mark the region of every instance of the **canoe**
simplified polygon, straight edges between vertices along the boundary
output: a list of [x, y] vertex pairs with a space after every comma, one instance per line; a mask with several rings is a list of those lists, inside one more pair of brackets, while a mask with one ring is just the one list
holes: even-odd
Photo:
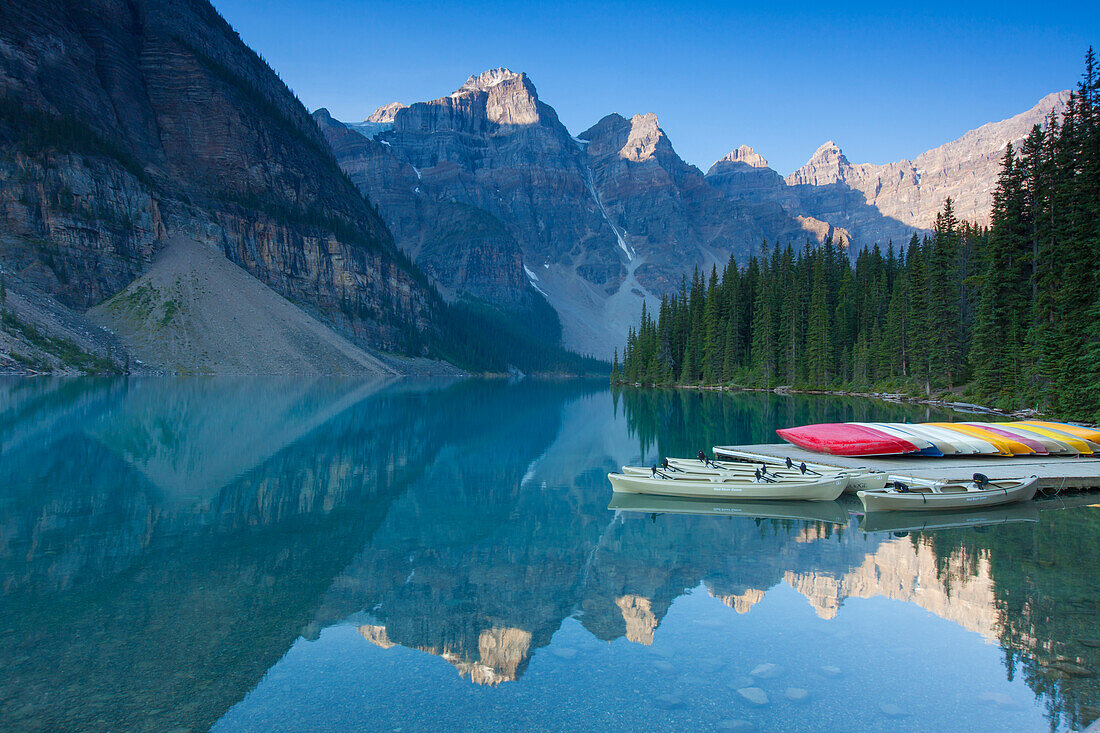
[[935, 457], [941, 457], [945, 454], [932, 442], [925, 438], [887, 423], [865, 423], [854, 422], [845, 424], [858, 426], [879, 431], [913, 444], [917, 447], [917, 455], [923, 455]]
[[1100, 430], [1094, 429], [1072, 424], [1047, 421], [1031, 420], [1033, 421], [1019, 421], [1017, 424], [1024, 426], [1033, 425], [1055, 430], [1088, 440], [1095, 444], [1100, 445]]
[[908, 511], [871, 512], [861, 516], [858, 529], [865, 533], [886, 532], [920, 531], [990, 526], [1006, 524], [1038, 522], [1039, 511], [1034, 502], [1019, 502], [984, 509], [929, 511], [912, 512]]
[[1049, 455], [1057, 455], [1076, 456], [1081, 454], [1079, 447], [1089, 448], [1084, 441], [1064, 434], [1057, 438], [1056, 432], [1037, 427], [1025, 427], [1007, 423], [996, 423], [989, 426], [1005, 433], [1016, 435], [1041, 443]]
[[1076, 451], [1080, 455], [1092, 455], [1100, 451], [1100, 445], [1067, 430], [1046, 427], [1046, 425], [1035, 424], [1009, 423], [1014, 427], [1026, 430], [1053, 438], [1065, 444]]
[[979, 428], [993, 433], [1009, 440], [1015, 440], [1025, 445], [1032, 453], [1040, 455], [1045, 455], [1049, 454], [1049, 450], [1044, 443], [1039, 441], [1033, 434], [1021, 434], [1003, 427], [995, 423], [965, 423], [971, 426]]
[[929, 441], [934, 446], [944, 455], [952, 455], [969, 454], [973, 452], [969, 446], [963, 445], [960, 441], [947, 439], [942, 436], [934, 436], [916, 426], [910, 424], [888, 423], [872, 423], [873, 426], [878, 425], [892, 428], [906, 434]]
[[954, 447], [956, 455], [998, 455], [1000, 450], [988, 442], [974, 436], [966, 435], [929, 424], [910, 424], [906, 423], [898, 426], [927, 438], [937, 445], [947, 456], [948, 452], [947, 446]]
[[835, 501], [719, 501], [691, 498], [636, 494], [614, 493], [607, 509], [652, 514], [678, 514], [724, 516], [737, 516], [751, 518], [814, 521], [838, 524], [847, 524], [849, 520], [848, 512]]
[[[695, 480], [717, 476], [722, 477], [730, 477], [753, 478], [761, 467], [747, 464], [730, 468], [712, 468], [701, 465], [682, 467], [676, 465], [671, 458], [668, 469], [658, 466], [656, 470], [668, 478], [675, 480]], [[766, 476], [773, 478], [789, 478], [800, 479], [805, 477], [796, 469], [792, 471], [782, 467], [771, 466], [767, 468]], [[623, 465], [619, 472], [625, 475], [637, 475], [650, 476], [654, 475], [653, 467]], [[834, 477], [842, 474], [838, 470], [827, 474]], [[820, 475], [811, 475], [815, 480]]]
[[867, 512], [882, 511], [931, 511], [993, 506], [1031, 500], [1037, 491], [1038, 477], [1032, 476], [1025, 479], [1007, 479], [992, 481], [980, 486], [975, 482], [949, 482], [932, 487], [914, 486], [907, 491], [900, 491], [897, 487], [874, 491], [862, 491], [857, 494]]
[[[1003, 437], [994, 433], [963, 423], [928, 423], [933, 426], [942, 428], [961, 435], [966, 435], [978, 438], [987, 442], [994, 446], [999, 452], [995, 455], [1006, 456], [1012, 456], [1017, 454], [1031, 452], [1023, 444]], [[1019, 448], [1014, 451], [1014, 446]]]
[[[806, 464], [807, 469], [823, 475], [838, 472], [849, 475], [844, 493], [853, 495], [860, 490], [881, 489], [887, 484], [888, 476], [883, 472], [865, 467], [841, 468], [825, 464], [809, 462], [799, 462]], [[722, 465], [764, 465], [785, 467], [787, 459], [731, 449], [716, 447], [712, 448], [715, 455], [730, 459]]]
[[[674, 480], [689, 480], [704, 476], [734, 476], [753, 477], [762, 466], [767, 469], [767, 476], [784, 480], [797, 479], [816, 479], [826, 477], [844, 477], [846, 481], [844, 492], [853, 494], [860, 490], [877, 489], [884, 488], [888, 481], [888, 473], [863, 469], [840, 469], [834, 468], [816, 471], [807, 467], [808, 473], [802, 474], [799, 468], [788, 469], [784, 463], [773, 465], [763, 463], [753, 464], [745, 462], [713, 462], [708, 466], [703, 464], [696, 459], [677, 459], [669, 458], [669, 468], [657, 469], [665, 476]], [[653, 468], [641, 466], [622, 466], [621, 473], [625, 475], [653, 476]]]
[[824, 423], [793, 428], [777, 429], [777, 434], [786, 441], [815, 452], [844, 456], [867, 456], [909, 454], [917, 453], [921, 450], [912, 442], [878, 430], [857, 425], [842, 423]]
[[834, 500], [843, 492], [847, 479], [841, 476], [810, 479], [793, 479], [774, 482], [757, 481], [751, 477], [708, 477], [695, 480], [677, 480], [659, 477], [633, 476], [611, 473], [608, 477], [615, 492], [687, 497], [762, 500], [795, 500], [828, 501]]

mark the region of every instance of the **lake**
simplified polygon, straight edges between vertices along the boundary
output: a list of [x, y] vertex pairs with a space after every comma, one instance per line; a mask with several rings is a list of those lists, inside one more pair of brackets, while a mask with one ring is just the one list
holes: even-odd
[[1066, 730], [1084, 728], [1100, 711], [1100, 509], [1052, 499], [982, 518], [941, 517], [942, 529], [868, 525], [851, 502], [747, 516], [713, 503], [613, 511], [607, 473], [623, 463], [645, 463], [719, 444], [774, 442], [776, 427], [833, 420], [930, 420], [946, 416], [924, 408], [837, 397], [610, 390], [600, 381], [363, 382], [352, 379], [130, 379], [106, 380], [8, 380], [0, 389], [0, 729], [56, 731], [539, 730]]

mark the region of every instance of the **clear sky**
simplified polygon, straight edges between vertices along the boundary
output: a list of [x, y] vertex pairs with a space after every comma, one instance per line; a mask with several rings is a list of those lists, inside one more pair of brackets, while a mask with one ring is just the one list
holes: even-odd
[[1100, 2], [998, 2], [813, 4], [809, 3], [534, 2], [478, 1], [397, 2], [254, 0], [213, 0], [218, 9], [250, 46], [260, 53], [311, 110], [326, 106], [338, 120], [359, 121], [383, 103], [420, 101], [448, 95], [471, 74], [500, 65], [526, 73], [573, 134], [582, 132], [606, 114], [655, 112], [680, 156], [706, 170], [713, 161], [741, 144], [751, 145], [784, 175], [802, 164], [824, 140], [836, 140], [851, 161], [880, 163], [917, 155], [988, 121], [999, 120], [1030, 108], [1045, 94], [1076, 85], [1088, 44], [1100, 46]]

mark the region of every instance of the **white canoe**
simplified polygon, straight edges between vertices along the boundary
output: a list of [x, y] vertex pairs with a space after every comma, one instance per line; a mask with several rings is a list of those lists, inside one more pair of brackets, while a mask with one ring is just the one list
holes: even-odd
[[680, 479], [680, 472], [689, 473], [721, 474], [725, 471], [753, 475], [760, 467], [766, 467], [769, 475], [780, 477], [795, 477], [809, 479], [820, 479], [842, 475], [849, 480], [844, 489], [845, 493], [853, 494], [859, 491], [886, 488], [888, 477], [887, 473], [864, 468], [850, 469], [823, 466], [815, 469], [807, 465], [805, 474], [798, 464], [792, 463], [791, 469], [787, 467], [787, 462], [771, 463], [762, 462], [752, 463], [745, 461], [711, 461], [709, 467], [696, 458], [669, 458], [669, 467], [680, 470], [668, 473]]
[[983, 455], [997, 455], [1001, 452], [996, 446], [977, 437], [968, 435], [933, 425], [919, 424], [905, 424], [906, 428], [912, 430], [918, 434], [924, 435], [938, 444], [945, 443], [956, 446], [960, 454]]
[[[740, 467], [730, 468], [689, 467], [684, 468], [675, 466], [671, 464], [667, 469], [659, 466], [655, 469], [669, 478], [676, 480], [690, 480], [714, 476], [736, 476], [753, 478], [759, 469], [746, 464], [744, 469]], [[626, 475], [636, 475], [651, 476], [654, 472], [653, 467], [623, 465], [620, 472]], [[794, 472], [772, 466], [767, 472], [767, 476], [776, 478], [783, 477], [803, 478], [796, 469]], [[839, 476], [841, 472], [834, 472], [829, 476]], [[813, 474], [811, 478], [821, 478]]]
[[610, 510], [625, 511], [652, 514], [676, 514], [732, 516], [767, 519], [786, 519], [825, 522], [836, 524], [848, 524], [849, 513], [837, 501], [721, 501], [691, 498], [636, 494], [614, 493], [608, 506]]
[[[844, 493], [854, 494], [861, 490], [871, 490], [884, 488], [888, 480], [886, 473], [864, 467], [844, 468], [824, 464], [805, 462], [808, 471], [813, 472], [818, 477], [832, 476], [838, 474], [848, 477]], [[715, 446], [714, 451], [716, 455], [724, 456], [731, 460], [711, 463], [724, 468], [747, 468], [749, 474], [764, 464], [769, 465], [769, 472], [786, 470], [800, 471], [800, 464], [792, 463], [792, 469], [786, 469], [786, 459], [733, 450], [720, 450]], [[690, 466], [706, 468], [698, 459], [670, 459], [670, 465], [686, 468]]]
[[914, 445], [917, 449], [922, 451], [943, 452], [938, 445], [927, 439], [908, 430], [900, 429], [891, 423], [870, 423], [854, 422], [847, 424], [855, 425], [879, 431], [896, 438], [905, 440]]
[[904, 492], [897, 487], [873, 491], [861, 491], [857, 494], [867, 512], [882, 511], [934, 511], [993, 506], [1031, 500], [1036, 493], [1038, 476], [1021, 479], [1008, 479], [991, 481], [981, 486], [974, 482], [956, 482], [940, 483], [930, 486], [913, 486]]
[[608, 477], [615, 492], [703, 498], [745, 499], [756, 500], [795, 500], [828, 501], [834, 500], [842, 494], [848, 478], [842, 476], [821, 478], [815, 480], [781, 479], [775, 482], [757, 481], [752, 477], [730, 476], [701, 477], [697, 480], [678, 480], [659, 477], [633, 476], [611, 473]]
[[899, 431], [907, 439], [911, 441], [918, 438], [928, 441], [945, 456], [953, 455], [970, 454], [971, 450], [967, 447], [950, 440], [946, 440], [937, 436], [932, 436], [923, 431], [919, 430], [908, 424], [886, 423], [872, 423], [871, 425], [880, 429], [888, 427]]
[[673, 468], [634, 466], [621, 466], [620, 473], [627, 476], [638, 476], [650, 478], [658, 478], [675, 481], [691, 481], [734, 480], [744, 482], [767, 483], [803, 483], [825, 479], [846, 478], [846, 475], [836, 472], [825, 475], [802, 475], [797, 470], [791, 471], [775, 467], [763, 474], [759, 473], [759, 468], [746, 470], [742, 469], [727, 470], [710, 468], [680, 470]]

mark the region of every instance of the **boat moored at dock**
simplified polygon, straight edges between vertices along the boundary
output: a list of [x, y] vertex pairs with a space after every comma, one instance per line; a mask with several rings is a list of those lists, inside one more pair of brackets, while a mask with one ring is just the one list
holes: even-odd
[[885, 489], [872, 491], [861, 491], [857, 494], [867, 512], [886, 511], [928, 511], [962, 509], [993, 506], [1031, 500], [1037, 491], [1038, 475], [1025, 478], [991, 481], [982, 474], [975, 474], [971, 481], [953, 481], [911, 486], [905, 483], [902, 477], [892, 477], [893, 486]]
[[611, 473], [608, 477], [615, 492], [718, 499], [745, 499], [771, 501], [785, 500], [833, 501], [842, 494], [847, 483], [847, 478], [843, 476], [817, 477], [802, 477], [757, 479], [753, 476], [711, 476], [682, 480], [670, 478], [658, 472], [653, 476], [642, 476]]

